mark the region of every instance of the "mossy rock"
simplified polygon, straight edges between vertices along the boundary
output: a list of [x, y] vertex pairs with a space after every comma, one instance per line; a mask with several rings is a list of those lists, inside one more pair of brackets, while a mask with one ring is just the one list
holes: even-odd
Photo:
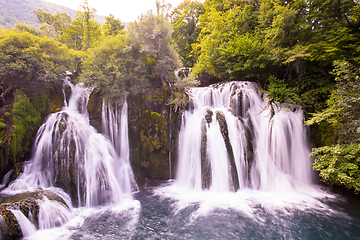
[[229, 137], [228, 128], [224, 113], [217, 111], [216, 114], [216, 118], [219, 123], [220, 127], [221, 133], [223, 137], [226, 147], [228, 153], [230, 170], [232, 181], [231, 181], [233, 185], [234, 191], [238, 190], [240, 186], [239, 181], [234, 155], [232, 146], [231, 146]]
[[210, 124], [212, 121], [213, 112], [211, 110], [207, 110], [205, 115], [205, 119], [208, 124]]
[[207, 150], [207, 130], [205, 121], [203, 121], [201, 131], [201, 171], [202, 185], [202, 189], [208, 189], [211, 187], [212, 179], [211, 167], [211, 163], [208, 157]]
[[5, 208], [9, 205], [0, 204], [0, 210], [1, 218], [3, 219], [0, 219], [1, 223], [0, 222], [2, 232], [0, 234], [0, 238], [3, 239], [21, 239], [23, 236], [20, 226], [16, 218], [13, 213]]
[[9, 196], [1, 196], [0, 213], [1, 214], [0, 221], [0, 239], [17, 239], [22, 237], [22, 232], [20, 227], [15, 217], [11, 211], [7, 210], [8, 207], [12, 208], [19, 209], [34, 225], [38, 230], [39, 222], [39, 214], [40, 208], [38, 200], [43, 199], [45, 197], [52, 201], [56, 201], [64, 205], [69, 209], [71, 207], [66, 204], [66, 201], [56, 193], [48, 190], [43, 191], [23, 193]]

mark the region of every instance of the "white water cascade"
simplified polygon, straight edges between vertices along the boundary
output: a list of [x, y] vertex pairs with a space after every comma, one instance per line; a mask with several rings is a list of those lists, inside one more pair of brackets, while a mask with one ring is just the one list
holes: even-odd
[[311, 160], [309, 156], [310, 148], [307, 139], [307, 132], [304, 126], [303, 110], [299, 107], [288, 108], [269, 105], [266, 97], [262, 98], [261, 93], [256, 83], [248, 82], [230, 82], [223, 84], [200, 88], [189, 89], [188, 93], [190, 100], [190, 110], [183, 112], [182, 123], [179, 138], [179, 160], [176, 181], [178, 185], [197, 190], [206, 189], [218, 192], [235, 191], [246, 188], [268, 191], [285, 190], [291, 190], [297, 187], [311, 184], [312, 178]]
[[7, 209], [9, 210], [13, 213], [17, 220], [21, 229], [23, 236], [23, 237], [27, 237], [35, 233], [36, 232], [36, 228], [35, 227], [29, 220], [20, 210], [14, 209]]
[[121, 109], [117, 106], [114, 107], [110, 104], [104, 101], [102, 107], [102, 130], [105, 135], [108, 136], [114, 147], [116, 151], [119, 158], [120, 168], [119, 166], [120, 176], [120, 182], [129, 183], [123, 186], [127, 192], [138, 191], [139, 189], [132, 172], [130, 164], [130, 152], [128, 132], [128, 107], [127, 100], [125, 97], [125, 101]]
[[[117, 117], [121, 118], [121, 125], [117, 126], [110, 123], [110, 128], [116, 129], [117, 133], [112, 135], [114, 139], [110, 141], [105, 135], [99, 133], [90, 125], [87, 110], [87, 103], [91, 91], [78, 85], [74, 87], [69, 81], [65, 81], [65, 85], [70, 86], [72, 91], [68, 102], [64, 99], [64, 106], [60, 112], [49, 115], [45, 123], [40, 127], [36, 138], [33, 158], [25, 167], [23, 174], [15, 181], [9, 185], [8, 190], [20, 190], [33, 191], [55, 187], [63, 189], [71, 198], [75, 205], [90, 207], [108, 204], [119, 203], [124, 199], [131, 199], [132, 184], [135, 183], [129, 161], [129, 146], [126, 142], [127, 134], [127, 105], [125, 101], [122, 113]], [[51, 226], [51, 223], [45, 223], [44, 227]], [[104, 120], [114, 121], [113, 118]], [[119, 142], [116, 138], [122, 138]], [[62, 218], [59, 222], [64, 222]], [[51, 205], [48, 201], [44, 202]]]

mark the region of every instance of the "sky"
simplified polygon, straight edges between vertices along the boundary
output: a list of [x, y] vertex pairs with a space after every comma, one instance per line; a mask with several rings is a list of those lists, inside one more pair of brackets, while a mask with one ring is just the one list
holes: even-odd
[[[124, 22], [129, 22], [134, 21], [143, 13], [145, 13], [149, 10], [155, 10], [156, 6], [156, 0], [88, 0], [89, 6], [96, 9], [98, 15], [108, 16], [109, 14], [113, 14], [117, 18]], [[80, 6], [83, 2], [83, 0], [47, 0], [45, 1], [54, 3], [71, 8], [78, 11]], [[179, 5], [184, 0], [165, 0], [165, 3], [170, 3], [173, 8]], [[200, 2], [204, 2], [204, 0], [200, 0]]]

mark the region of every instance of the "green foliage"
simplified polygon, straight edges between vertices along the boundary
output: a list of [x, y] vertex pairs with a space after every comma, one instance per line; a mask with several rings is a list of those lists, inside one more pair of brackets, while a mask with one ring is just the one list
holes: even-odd
[[166, 13], [167, 5], [161, 5], [158, 1], [157, 8], [157, 14], [151, 11], [144, 15], [141, 15], [137, 21], [130, 23], [127, 27], [127, 32], [132, 43], [141, 47], [141, 51], [145, 52], [148, 55], [149, 61], [154, 63], [153, 70], [156, 75], [156, 80], [161, 83], [163, 87], [167, 86], [167, 82], [171, 82], [175, 81], [174, 70], [180, 67], [180, 61], [177, 53], [171, 43], [172, 26], [168, 20], [168, 17]]
[[90, 49], [88, 55], [83, 64], [83, 72], [80, 78], [87, 85], [94, 86], [97, 90], [101, 91], [101, 96], [108, 101], [120, 103], [124, 100], [124, 96], [130, 95], [134, 95], [146, 89], [149, 85], [150, 72], [147, 65], [147, 56], [140, 51], [139, 47], [131, 45], [130, 41], [123, 35], [118, 35], [113, 37], [105, 37], [101, 43], [97, 47]]
[[6, 126], [6, 124], [2, 122], [0, 122], [0, 129], [4, 129]]
[[191, 76], [178, 77], [174, 84], [172, 86], [172, 96], [170, 100], [170, 104], [173, 104], [173, 108], [175, 112], [179, 110], [183, 110], [186, 109], [187, 105], [188, 105], [189, 99], [188, 95], [186, 93], [187, 89], [191, 88], [192, 87], [196, 87], [200, 85], [200, 83], [193, 75], [189, 75]]
[[114, 36], [121, 33], [124, 33], [125, 26], [120, 23], [122, 22], [118, 19], [114, 19], [116, 18], [111, 14], [109, 16], [105, 17], [106, 21], [103, 27], [104, 34], [107, 36]]
[[351, 144], [349, 145], [341, 145], [327, 146], [319, 148], [313, 150], [311, 156], [316, 156], [315, 162], [313, 166], [314, 170], [321, 172], [319, 174], [323, 181], [333, 184], [342, 186], [355, 191], [357, 194], [360, 189], [360, 173], [359, 169], [360, 165], [360, 144]]
[[323, 124], [323, 122], [331, 125], [335, 131], [335, 138], [338, 144], [330, 146], [322, 147], [313, 149], [312, 156], [316, 157], [314, 165], [314, 169], [320, 171], [320, 176], [323, 181], [338, 185], [340, 185], [358, 192], [360, 188], [360, 174], [359, 170], [360, 164], [360, 85], [360, 70], [353, 65], [346, 61], [335, 61], [333, 73], [336, 77], [336, 87], [332, 92], [331, 96], [327, 103], [328, 107], [322, 111], [315, 113], [313, 117], [305, 123], [308, 124]]
[[41, 37], [45, 36], [45, 32], [40, 29], [37, 28], [33, 25], [29, 25], [17, 22], [15, 27], [14, 29], [19, 32], [26, 32], [31, 33], [31, 34], [36, 36]]
[[336, 60], [359, 61], [360, 41], [359, 14], [356, 10], [359, 6], [358, 2], [353, 0], [325, 1], [318, 0], [310, 1], [297, 0], [291, 1], [268, 0], [258, 1], [209, 0], [204, 3], [205, 12], [200, 17], [199, 26], [201, 33], [193, 46], [198, 59], [193, 70], [193, 74], [205, 82], [205, 77], [219, 81], [238, 80], [248, 80], [257, 82], [266, 89], [269, 77], [273, 76], [278, 79], [283, 79], [289, 88], [296, 89], [298, 103], [302, 103], [310, 111], [319, 110], [324, 107], [324, 102], [328, 97], [335, 85], [334, 77], [328, 73], [333, 69], [332, 62]]
[[9, 112], [5, 112], [5, 116], [8, 117], [10, 116], [10, 113]]
[[[221, 2], [213, 0], [205, 2], [205, 12], [200, 18], [201, 32], [197, 44], [194, 45], [198, 57], [198, 61], [194, 68], [193, 73], [198, 76], [203, 72], [222, 80], [231, 80], [229, 79], [239, 80], [244, 79], [242, 70], [250, 68], [256, 71], [264, 66], [262, 62], [257, 60], [262, 58], [264, 46], [260, 39], [256, 37], [255, 33], [257, 5], [251, 1], [247, 2], [243, 1], [225, 1]], [[254, 74], [249, 72], [249, 75]]]
[[41, 25], [41, 29], [45, 32], [47, 36], [52, 38], [55, 39], [59, 39], [59, 35], [63, 34], [64, 29], [66, 25], [68, 25], [71, 21], [71, 17], [69, 14], [63, 13], [58, 13], [54, 15], [48, 12], [44, 11], [40, 9], [34, 10], [35, 13], [37, 18]]
[[267, 97], [269, 98], [272, 103], [278, 102], [282, 104], [282, 103], [286, 102], [293, 103], [295, 98], [297, 97], [295, 89], [291, 88], [288, 87], [284, 80], [280, 80], [274, 77], [275, 76], [270, 76], [269, 80], [269, 84], [266, 92], [268, 93]]
[[201, 30], [199, 23], [199, 18], [204, 12], [204, 6], [201, 2], [195, 1], [186, 0], [175, 8], [171, 14], [171, 17], [174, 31], [172, 35], [173, 40], [178, 47], [177, 49], [184, 66], [188, 67], [192, 67], [195, 63], [197, 59], [193, 51], [193, 46], [197, 40]]
[[14, 116], [13, 119], [15, 127], [15, 131], [13, 136], [12, 151], [15, 159], [16, 154], [25, 146], [23, 140], [26, 132], [32, 129], [36, 129], [41, 122], [41, 114], [45, 112], [47, 104], [46, 103], [48, 100], [48, 95], [44, 95], [40, 98], [34, 98], [33, 102], [30, 102], [29, 98], [20, 90], [16, 90], [14, 94], [15, 100], [13, 106], [13, 112]]
[[73, 54], [63, 45], [46, 37], [41, 38], [26, 32], [22, 33], [9, 31], [0, 37], [0, 81], [6, 92], [16, 89], [21, 89], [27, 96], [40, 95], [50, 89], [61, 86], [62, 80], [67, 70], [75, 70]]
[[75, 18], [71, 23], [64, 26], [63, 34], [60, 35], [59, 39], [63, 42], [70, 48], [75, 49], [79, 51], [85, 51], [85, 50], [95, 46], [99, 42], [101, 35], [101, 25], [95, 21], [95, 16], [96, 10], [90, 7], [87, 1], [88, 0], [84, 0], [84, 2], [81, 6], [81, 10], [78, 11]]
[[327, 103], [328, 107], [322, 111], [315, 113], [311, 119], [306, 123], [309, 125], [325, 121], [329, 123], [333, 126], [338, 137], [338, 143], [343, 143], [347, 144], [349, 143], [360, 142], [360, 89], [360, 70], [348, 62], [346, 61], [335, 61], [334, 64], [335, 67], [332, 73], [336, 76], [336, 87], [332, 92], [331, 96]]

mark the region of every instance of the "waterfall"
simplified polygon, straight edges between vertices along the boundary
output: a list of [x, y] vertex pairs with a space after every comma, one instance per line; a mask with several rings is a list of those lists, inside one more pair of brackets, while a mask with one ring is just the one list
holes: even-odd
[[27, 237], [31, 235], [36, 232], [36, 228], [35, 227], [29, 220], [20, 210], [14, 209], [7, 209], [12, 212], [16, 218], [20, 226], [23, 236], [23, 237]]
[[[135, 182], [133, 176], [129, 161], [129, 150], [127, 136], [127, 107], [125, 103], [122, 113], [104, 121], [113, 121], [117, 118], [121, 118], [122, 124], [118, 126], [111, 124], [110, 129], [117, 132], [112, 135], [111, 141], [104, 135], [97, 132], [89, 123], [87, 104], [90, 91], [80, 85], [73, 86], [67, 79], [64, 86], [70, 86], [72, 91], [68, 103], [65, 95], [64, 106], [61, 111], [48, 116], [45, 123], [39, 128], [35, 142], [32, 158], [25, 167], [23, 174], [10, 185], [7, 190], [20, 190], [33, 191], [55, 187], [60, 188], [68, 194], [76, 206], [92, 207], [107, 204], [119, 203], [124, 199], [131, 198], [131, 185]], [[47, 226], [52, 224], [44, 224]]]
[[0, 189], [5, 187], [8, 182], [9, 182], [11, 173], [14, 171], [12, 170], [11, 170], [5, 174], [3, 178], [2, 183], [0, 185]]
[[311, 160], [309, 157], [310, 149], [307, 139], [307, 131], [304, 125], [303, 110], [299, 107], [288, 108], [269, 105], [267, 97], [263, 98], [256, 83], [248, 82], [230, 82], [206, 87], [188, 89], [190, 109], [183, 113], [181, 128], [179, 136], [179, 158], [176, 181], [178, 185], [197, 190], [206, 189], [223, 192], [247, 188], [269, 191], [293, 189], [299, 186], [311, 184], [312, 178]]
[[69, 221], [72, 217], [72, 215], [68, 210], [66, 206], [56, 201], [52, 201], [48, 199], [45, 195], [43, 199], [36, 200], [39, 205], [39, 229], [46, 229], [56, 227], [58, 227]]
[[122, 186], [127, 192], [134, 191], [139, 191], [138, 186], [134, 178], [133, 173], [131, 169], [130, 162], [130, 150], [128, 132], [128, 106], [126, 97], [124, 103], [121, 108], [118, 106], [113, 107], [110, 103], [103, 101], [102, 108], [102, 130], [104, 135], [108, 136], [113, 145], [116, 149], [119, 160], [120, 166], [119, 168], [121, 181], [119, 182], [126, 183]]

